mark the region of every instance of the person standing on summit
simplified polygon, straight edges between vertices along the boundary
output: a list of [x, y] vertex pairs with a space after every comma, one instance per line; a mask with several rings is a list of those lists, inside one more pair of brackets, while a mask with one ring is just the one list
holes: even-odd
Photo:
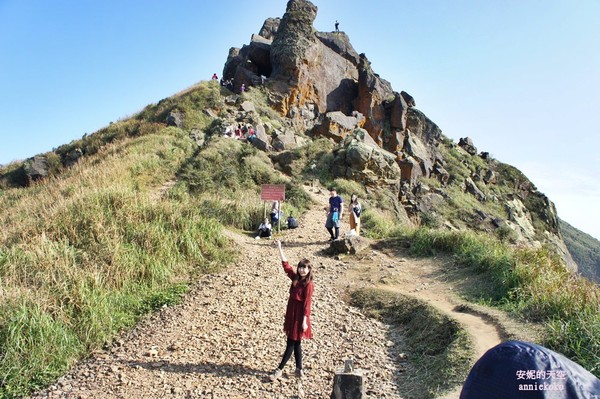
[[335, 31], [338, 32], [339, 32], [339, 23], [336, 19], [335, 26]]
[[[330, 242], [339, 239], [339, 234], [340, 222], [342, 217], [343, 209], [343, 201], [342, 197], [338, 195], [335, 188], [330, 189], [329, 208], [325, 208], [328, 212], [326, 221], [325, 226], [330, 234]], [[334, 234], [334, 230], [335, 228], [335, 236]]]

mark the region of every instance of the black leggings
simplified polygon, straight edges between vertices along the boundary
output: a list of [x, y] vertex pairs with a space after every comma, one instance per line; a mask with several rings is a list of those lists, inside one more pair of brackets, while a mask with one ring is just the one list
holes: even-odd
[[290, 358], [293, 350], [297, 369], [302, 369], [302, 354], [301, 341], [295, 341], [289, 338], [288, 338], [285, 352], [284, 352], [282, 360], [278, 368], [283, 371], [283, 369]]
[[327, 229], [330, 234], [332, 239], [338, 239], [339, 237], [339, 227], [335, 227], [335, 237], [334, 234], [333, 228], [331, 228], [327, 227]]

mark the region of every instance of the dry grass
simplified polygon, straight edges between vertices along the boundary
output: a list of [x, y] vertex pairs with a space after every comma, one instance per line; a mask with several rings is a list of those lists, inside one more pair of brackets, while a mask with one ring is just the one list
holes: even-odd
[[202, 214], [192, 197], [174, 199], [168, 195], [157, 201], [153, 194], [164, 182], [172, 179], [182, 163], [193, 153], [192, 143], [181, 130], [166, 129], [159, 133], [126, 140], [103, 147], [96, 155], [86, 158], [60, 175], [26, 188], [5, 190], [0, 200], [0, 304], [0, 397], [17, 397], [43, 385], [63, 372], [74, 361], [110, 339], [119, 330], [134, 323], [139, 316], [153, 307], [168, 303], [185, 290], [180, 284], [196, 274], [214, 270], [228, 259], [230, 253], [218, 222]]

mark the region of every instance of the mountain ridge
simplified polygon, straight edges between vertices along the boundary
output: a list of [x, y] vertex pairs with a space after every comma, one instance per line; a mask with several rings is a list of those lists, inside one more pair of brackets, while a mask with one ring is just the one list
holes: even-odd
[[[516, 236], [515, 241], [538, 245], [547, 244], [553, 246], [572, 270], [577, 268], [561, 236], [554, 204], [514, 167], [502, 164], [491, 158], [487, 152], [479, 154], [471, 139], [462, 137], [456, 145], [443, 136], [441, 129], [422, 112], [415, 108], [416, 100], [409, 93], [393, 91], [391, 84], [373, 71], [366, 56], [356, 52], [344, 32], [316, 32], [312, 25], [318, 8], [308, 1], [289, 1], [286, 12], [281, 20], [270, 18], [266, 20], [258, 35], [253, 35], [249, 45], [231, 49], [223, 71], [223, 80], [234, 80], [234, 91], [239, 92], [239, 87], [265, 86], [270, 102], [282, 115], [291, 119], [296, 129], [308, 131], [314, 137], [325, 136], [344, 147], [335, 151], [334, 175], [358, 180], [367, 185], [396, 183], [400, 200], [406, 212], [404, 219], [419, 222], [422, 216], [433, 211], [428, 203], [453, 206], [449, 198], [453, 184], [476, 198], [479, 204], [469, 204], [464, 211], [471, 214], [449, 220], [442, 214], [440, 224], [453, 228], [457, 219], [469, 218], [468, 227], [477, 229], [482, 225], [489, 231], [511, 230]], [[346, 140], [357, 129], [367, 130], [356, 141]], [[378, 165], [366, 165], [374, 153], [379, 158]], [[450, 165], [452, 157], [469, 168], [461, 170], [461, 165]], [[425, 181], [438, 186], [431, 188]], [[462, 219], [458, 228], [465, 226]], [[259, 36], [266, 31], [267, 37]], [[450, 174], [447, 169], [453, 166]]]
[[[333, 166], [336, 176], [356, 179], [367, 185], [396, 183], [399, 198], [405, 211], [404, 219], [418, 225], [424, 220], [437, 227], [482, 229], [519, 242], [528, 242], [534, 245], [550, 244], [560, 253], [568, 267], [575, 270], [576, 266], [561, 235], [554, 204], [514, 167], [499, 163], [484, 152], [479, 154], [471, 139], [462, 137], [456, 145], [442, 135], [441, 129], [417, 109], [414, 97], [403, 91], [397, 93], [389, 83], [373, 71], [365, 55], [356, 53], [345, 32], [318, 32], [312, 27], [318, 8], [308, 1], [289, 1], [284, 18], [268, 18], [257, 34], [253, 34], [249, 45], [230, 49], [223, 71], [223, 81], [234, 80], [234, 93], [244, 84], [248, 87], [265, 87], [270, 104], [292, 123], [290, 129], [280, 131], [257, 125], [263, 149], [271, 149], [272, 137], [277, 136], [279, 144], [275, 151], [287, 150], [284, 143], [294, 140], [293, 133], [303, 131], [314, 137], [324, 136], [339, 144], [356, 129], [365, 129], [367, 133], [335, 153], [337, 159]], [[82, 155], [94, 153], [95, 148], [84, 148], [72, 143], [45, 154], [32, 157], [23, 163], [6, 166], [0, 174], [0, 183], [23, 185], [76, 162]], [[447, 208], [458, 205], [448, 200], [457, 191], [472, 194], [479, 203], [468, 203], [459, 216]], [[152, 123], [169, 123], [168, 118], [185, 118], [175, 110], [172, 115], [162, 115]], [[373, 170], [366, 166], [366, 158], [374, 154], [381, 159]], [[513, 185], [508, 189], [494, 187], [499, 179], [505, 179], [504, 186]], [[222, 125], [234, 126], [237, 122], [229, 117]], [[500, 169], [503, 176], [495, 176]], [[109, 127], [99, 131], [111, 131]]]
[[[355, 59], [334, 41], [343, 34], [317, 34], [305, 42], [304, 55], [317, 57], [311, 61], [285, 53], [288, 69], [261, 82], [248, 83], [248, 90], [237, 94], [213, 81], [203, 82], [147, 107], [139, 113], [26, 162], [8, 166], [0, 175], [0, 186], [9, 188], [0, 192], [0, 216], [4, 228], [0, 232], [0, 348], [7, 353], [0, 360], [0, 372], [9, 384], [0, 388], [15, 394], [49, 382], [74, 362], [110, 341], [116, 331], [129, 328], [145, 313], [173, 303], [185, 292], [185, 285], [203, 273], [213, 274], [230, 261], [236, 247], [221, 234], [223, 227], [248, 232], [250, 243], [257, 223], [264, 215], [259, 193], [261, 184], [283, 184], [286, 188], [285, 213], [301, 216], [312, 206], [304, 186], [335, 186], [344, 197], [358, 192], [363, 204], [363, 234], [393, 248], [405, 249], [416, 255], [449, 254], [459, 271], [478, 276], [475, 282], [460, 287], [470, 289], [471, 300], [488, 303], [545, 326], [544, 345], [563, 352], [598, 374], [597, 310], [600, 299], [598, 288], [565, 268], [556, 255], [562, 231], [553, 205], [522, 172], [479, 151], [468, 137], [454, 143], [420, 110], [411, 94], [395, 91], [371, 70], [365, 55]], [[400, 261], [392, 266], [379, 263], [365, 280], [386, 285], [405, 269]], [[350, 70], [320, 69], [330, 83], [317, 81], [301, 68], [316, 64], [321, 54]], [[240, 50], [235, 74], [252, 78], [254, 52]], [[232, 139], [237, 126], [256, 129], [255, 139]], [[293, 0], [294, 12], [314, 12], [308, 3]], [[344, 254], [327, 257], [330, 267], [343, 267]], [[314, 230], [302, 240], [311, 241], [322, 231], [316, 215]], [[254, 37], [257, 51], [266, 52], [268, 39]], [[312, 34], [304, 23], [298, 34]], [[441, 279], [447, 279], [449, 270], [441, 268]]]

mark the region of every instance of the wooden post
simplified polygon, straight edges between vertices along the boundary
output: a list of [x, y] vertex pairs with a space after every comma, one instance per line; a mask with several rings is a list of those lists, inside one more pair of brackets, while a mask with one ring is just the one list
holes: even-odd
[[353, 369], [353, 362], [350, 358], [344, 361], [344, 369], [340, 369], [335, 372], [333, 391], [331, 395], [331, 399], [362, 399], [365, 395], [364, 371], [360, 369]]
[[281, 229], [281, 225], [282, 207], [282, 201], [279, 201], [278, 204], [279, 204], [278, 207], [278, 232], [279, 234]]

